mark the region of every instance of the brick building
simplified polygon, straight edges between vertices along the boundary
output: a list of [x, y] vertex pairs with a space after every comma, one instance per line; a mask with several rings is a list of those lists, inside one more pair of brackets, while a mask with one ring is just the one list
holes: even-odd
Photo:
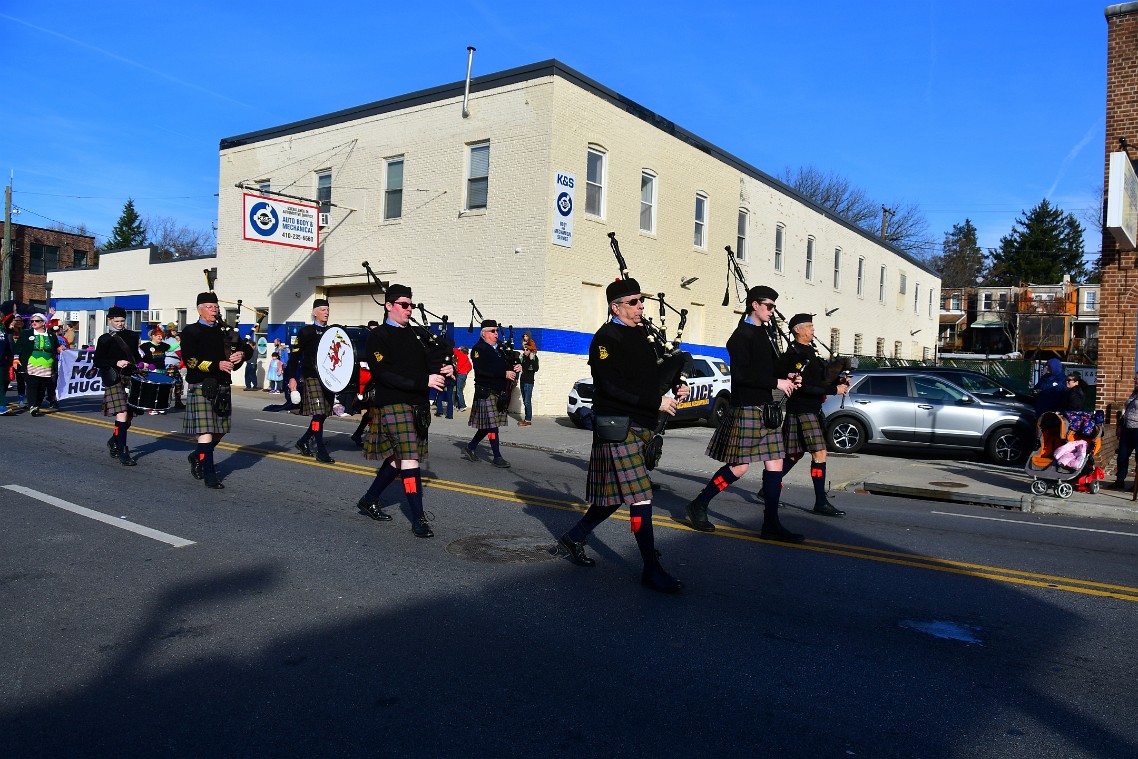
[[[19, 224], [12, 224], [11, 237], [12, 262], [10, 271], [12, 295], [4, 294], [0, 301], [11, 299], [42, 309], [47, 307], [45, 284], [49, 279], [49, 270], [80, 268], [90, 265], [94, 257], [95, 241], [93, 237], [46, 229]], [[0, 219], [0, 236], [5, 223]]]

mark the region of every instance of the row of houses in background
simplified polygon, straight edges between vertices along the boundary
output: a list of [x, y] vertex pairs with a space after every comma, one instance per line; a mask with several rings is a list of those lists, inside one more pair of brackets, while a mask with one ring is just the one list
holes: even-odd
[[1057, 284], [1021, 284], [1017, 286], [991, 286], [968, 288], [943, 288], [937, 351], [942, 355], [960, 354], [996, 356], [1018, 353], [1033, 359], [1059, 358], [1064, 361], [1095, 364], [1098, 357], [1098, 337], [1100, 284], [1075, 284], [1066, 276], [1062, 282]]

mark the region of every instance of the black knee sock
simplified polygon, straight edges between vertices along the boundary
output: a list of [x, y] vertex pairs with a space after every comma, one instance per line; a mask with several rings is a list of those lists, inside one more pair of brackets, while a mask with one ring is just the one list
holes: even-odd
[[498, 428], [495, 428], [489, 432], [487, 436], [490, 445], [495, 458], [501, 458], [500, 446]]
[[115, 440], [120, 449], [125, 449], [127, 446], [127, 435], [130, 425], [130, 420], [121, 422], [117, 420], [115, 423]]
[[389, 457], [383, 461], [377, 470], [376, 476], [362, 499], [370, 503], [377, 502], [384, 489], [393, 482], [400, 472], [397, 466], [393, 466], [394, 457]]
[[586, 513], [573, 528], [568, 531], [567, 536], [575, 542], [581, 542], [600, 524], [614, 513], [619, 508], [619, 504], [609, 506], [595, 505], [590, 506]]
[[467, 448], [473, 451], [478, 445], [482, 439], [486, 437], [489, 432], [487, 429], [478, 429], [470, 442], [467, 446]]
[[708, 503], [717, 495], [739, 479], [732, 471], [730, 465], [724, 465], [715, 474], [696, 499], [706, 504]]
[[766, 470], [764, 469], [762, 481], [762, 492], [764, 503], [764, 520], [773, 519], [777, 524], [779, 502], [781, 494], [781, 487], [783, 472]]
[[417, 520], [423, 513], [423, 507], [422, 488], [420, 470], [419, 466], [412, 469], [401, 470], [400, 475], [401, 473], [405, 495], [412, 512], [412, 520]]
[[650, 503], [630, 506], [631, 527], [646, 569], [658, 566], [658, 560], [654, 546], [654, 538], [652, 520], [652, 509]]
[[314, 415], [311, 420], [309, 431], [318, 449], [324, 450], [323, 425], [326, 417], [322, 415]]
[[367, 428], [369, 424], [370, 420], [368, 414], [365, 413], [355, 432], [352, 436], [357, 438], [361, 437]]
[[213, 449], [214, 443], [202, 443], [200, 442], [196, 444], [195, 454], [202, 467], [203, 471], [207, 471], [213, 467]]
[[801, 457], [794, 458], [786, 457], [783, 461], [782, 475], [785, 476], [794, 467], [797, 462]]
[[811, 478], [813, 483], [815, 494], [815, 505], [820, 505], [826, 502], [826, 462], [812, 462], [811, 467]]

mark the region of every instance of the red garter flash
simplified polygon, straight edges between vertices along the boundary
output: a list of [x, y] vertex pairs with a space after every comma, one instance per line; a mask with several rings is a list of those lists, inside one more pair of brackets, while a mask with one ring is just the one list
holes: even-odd
[[642, 517], [635, 516], [630, 519], [631, 532], [637, 533], [641, 527], [642, 523]]

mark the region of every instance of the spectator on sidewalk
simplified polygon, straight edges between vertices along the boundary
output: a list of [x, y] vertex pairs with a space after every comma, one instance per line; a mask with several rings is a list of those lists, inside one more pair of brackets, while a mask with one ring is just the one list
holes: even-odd
[[522, 369], [520, 383], [524, 408], [524, 419], [519, 422], [519, 426], [530, 426], [532, 422], [532, 398], [536, 373], [539, 371], [539, 362], [537, 352], [537, 346], [528, 333], [523, 333], [523, 351], [520, 361]]
[[1125, 489], [1125, 480], [1128, 472], [1130, 458], [1138, 452], [1138, 373], [1134, 374], [1134, 389], [1125, 402], [1124, 409], [1119, 415], [1117, 428], [1118, 436], [1118, 448], [1115, 481], [1107, 487], [1114, 489]]
[[43, 415], [40, 409], [53, 374], [58, 354], [58, 344], [56, 336], [48, 330], [45, 315], [36, 312], [31, 319], [31, 328], [24, 331], [17, 343], [17, 350], [27, 373], [27, 399], [32, 417], [39, 417]]
[[455, 372], [456, 376], [456, 400], [458, 407], [458, 411], [465, 412], [468, 407], [464, 397], [464, 389], [468, 375], [472, 370], [472, 363], [469, 357], [469, 349], [466, 347], [460, 347], [455, 349], [456, 368]]
[[259, 389], [257, 379], [257, 372], [258, 360], [257, 362], [258, 348], [254, 335], [251, 333], [247, 335], [246, 342], [252, 352], [252, 358], [246, 362], [244, 375], [246, 391], [254, 391]]
[[1073, 372], [1066, 376], [1065, 380], [1067, 393], [1063, 409], [1065, 411], [1080, 411], [1084, 410], [1085, 401], [1084, 392], [1082, 385], [1082, 378], [1080, 374]]
[[13, 347], [13, 370], [15, 377], [17, 392], [17, 401], [15, 405], [19, 407], [26, 407], [26, 373], [24, 363], [20, 360], [19, 351], [14, 347], [24, 331], [25, 322], [18, 314], [14, 314], [6, 328], [6, 334]]
[[280, 352], [274, 351], [271, 356], [271, 359], [267, 371], [267, 377], [270, 383], [269, 394], [281, 394], [282, 383], [284, 376], [284, 366], [280, 358]]
[[13, 342], [6, 329], [0, 333], [0, 415], [6, 415], [12, 413], [7, 404], [7, 392], [11, 379], [11, 373], [15, 351]]
[[1052, 357], [1047, 363], [1044, 373], [1039, 379], [1034, 388], [1036, 394], [1035, 407], [1037, 415], [1047, 412], [1063, 410], [1066, 404], [1067, 390], [1061, 360]]

